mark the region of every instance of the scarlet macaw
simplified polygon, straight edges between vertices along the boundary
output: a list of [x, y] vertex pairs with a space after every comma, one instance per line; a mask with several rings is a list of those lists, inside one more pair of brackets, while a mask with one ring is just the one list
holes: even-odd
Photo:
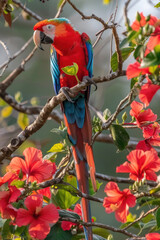
[[[74, 86], [80, 81], [80, 82], [85, 78], [91, 78], [93, 69], [93, 54], [91, 42], [87, 34], [83, 33], [81, 34], [72, 27], [68, 19], [64, 18], [57, 18], [38, 22], [34, 27], [34, 34], [33, 38], [36, 45], [41, 49], [43, 49], [41, 44], [51, 44], [51, 55], [50, 59], [51, 73], [56, 94], [58, 94], [61, 89], [65, 90]], [[72, 99], [69, 98], [62, 103], [62, 108], [64, 115], [65, 124], [67, 127], [68, 136], [72, 144], [73, 154], [75, 160], [75, 164], [78, 186], [81, 192], [89, 194], [88, 179], [88, 169], [87, 162], [90, 169], [90, 176], [94, 190], [96, 191], [95, 168], [91, 142], [92, 132], [90, 115], [88, 107], [88, 100], [90, 92], [90, 87], [87, 87], [86, 90], [79, 93]], [[82, 198], [82, 204], [83, 220], [87, 222], [91, 222], [91, 217], [89, 200]], [[93, 240], [91, 227], [84, 228], [85, 235], [87, 240]], [[69, 72], [76, 68], [76, 74], [72, 74]], [[68, 69], [65, 72], [64, 69]]]

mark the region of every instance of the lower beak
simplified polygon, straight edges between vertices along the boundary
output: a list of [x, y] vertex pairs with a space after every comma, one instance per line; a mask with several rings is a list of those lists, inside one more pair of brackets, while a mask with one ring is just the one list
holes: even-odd
[[53, 42], [53, 40], [42, 32], [38, 30], [35, 30], [33, 36], [33, 40], [36, 46], [40, 48], [42, 50], [44, 50], [41, 45], [42, 44], [52, 44]]

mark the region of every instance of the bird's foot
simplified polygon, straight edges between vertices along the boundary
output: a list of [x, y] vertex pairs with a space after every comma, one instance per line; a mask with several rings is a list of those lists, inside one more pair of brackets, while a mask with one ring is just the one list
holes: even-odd
[[62, 92], [65, 96], [68, 101], [74, 103], [74, 102], [70, 96], [70, 94], [73, 98], [74, 96], [74, 95], [72, 91], [71, 92], [70, 88], [66, 87], [62, 87], [59, 92], [60, 94]]
[[97, 84], [92, 80], [93, 79], [88, 76], [84, 76], [82, 80], [83, 82], [93, 84], [95, 87], [95, 92], [97, 89]]

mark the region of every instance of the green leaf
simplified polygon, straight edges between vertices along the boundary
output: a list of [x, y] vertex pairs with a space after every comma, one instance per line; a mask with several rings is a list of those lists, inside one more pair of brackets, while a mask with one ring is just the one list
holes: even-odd
[[157, 221], [153, 220], [149, 222], [145, 224], [144, 223], [143, 230], [149, 228], [155, 227], [156, 226], [156, 222]]
[[12, 113], [13, 109], [11, 106], [7, 106], [3, 108], [1, 112], [1, 116], [4, 118], [8, 118]]
[[[121, 225], [120, 228], [122, 229], [126, 227], [131, 223], [135, 221], [136, 217], [136, 215], [132, 215], [130, 212], [129, 215], [127, 217], [127, 222]], [[136, 223], [132, 225], [135, 229], [136, 228], [140, 229], [140, 227], [139, 223]]]
[[154, 49], [153, 51], [148, 54], [147, 55], [143, 60], [141, 64], [142, 69], [143, 68], [152, 66], [159, 65], [160, 63], [160, 45], [157, 45]]
[[106, 239], [107, 239], [110, 234], [108, 230], [100, 228], [93, 228], [92, 230], [93, 234], [99, 235], [100, 236]]
[[67, 137], [67, 127], [66, 127], [62, 130], [58, 128], [55, 128], [50, 131], [59, 135], [64, 139]]
[[[22, 236], [21, 235], [28, 237], [26, 235], [28, 227], [27, 229], [27, 226], [24, 226], [20, 227], [16, 226], [15, 230], [14, 235], [18, 236]], [[16, 239], [14, 238], [16, 240], [17, 239], [17, 240], [22, 238], [16, 238]]]
[[139, 204], [141, 207], [148, 206], [150, 204], [151, 205], [155, 205], [153, 206], [158, 205], [160, 206], [160, 199], [156, 198], [158, 199], [152, 198], [146, 198], [146, 196], [143, 200], [143, 197], [140, 202], [139, 200]]
[[119, 47], [121, 48], [125, 46], [127, 43], [128, 45], [128, 38], [124, 38], [120, 44]]
[[138, 34], [139, 36], [140, 31], [136, 32], [138, 31], [130, 31], [128, 37], [128, 41], [130, 42], [138, 37]]
[[142, 45], [138, 45], [135, 50], [133, 55], [136, 60], [138, 57], [140, 57], [144, 50], [144, 46]]
[[55, 162], [57, 158], [57, 153], [53, 152], [53, 153], [46, 154], [43, 158], [43, 159], [50, 160], [53, 162]]
[[61, 184], [56, 185], [58, 190], [57, 189], [54, 193], [53, 200], [60, 208], [65, 209], [69, 208], [79, 200], [79, 197], [76, 196], [77, 192], [77, 190], [73, 188], [77, 188], [77, 181], [75, 176], [70, 175], [66, 175], [64, 178], [64, 182], [66, 182], [70, 184], [71, 185], [67, 185]]
[[36, 97], [32, 97], [30, 101], [31, 105], [33, 106], [37, 106], [39, 103], [39, 99]]
[[160, 2], [158, 3], [153, 7], [158, 8], [160, 7]]
[[157, 227], [160, 228], [160, 209], [158, 209], [156, 213], [156, 217]]
[[63, 231], [63, 229], [62, 229], [60, 224], [55, 224], [55, 225], [51, 227], [50, 233], [48, 235], [45, 239], [46, 240], [54, 240], [52, 239], [57, 240], [71, 240], [72, 238], [72, 236], [71, 231]]
[[159, 191], [160, 191], [160, 186], [159, 186], [155, 188], [153, 188], [149, 191], [151, 195], [152, 194], [155, 193]]
[[20, 180], [13, 180], [10, 185], [12, 186], [16, 186], [18, 188], [23, 188], [25, 184], [25, 182]]
[[147, 223], [154, 219], [155, 221], [155, 217], [154, 214], [151, 213], [149, 214], [143, 218], [142, 217], [142, 222], [145, 223]]
[[136, 78], [132, 78], [131, 81], [130, 88], [132, 89], [134, 86], [138, 81], [138, 77], [134, 77]]
[[125, 129], [121, 126], [120, 125], [112, 124], [110, 127], [111, 134], [114, 142], [115, 144], [118, 148], [118, 149], [122, 151], [123, 150], [127, 147], [129, 139], [129, 135]]
[[18, 92], [16, 92], [15, 96], [15, 100], [20, 103], [23, 99], [22, 94], [19, 90]]
[[127, 118], [127, 113], [125, 111], [122, 116], [122, 120], [124, 124]]
[[7, 220], [6, 220], [3, 226], [1, 234], [3, 239], [12, 239], [11, 234], [12, 236], [11, 232], [11, 229], [13, 229], [13, 225], [11, 226], [10, 224], [11, 220], [9, 219]]
[[93, 240], [105, 240], [107, 239], [103, 237], [96, 234], [93, 234]]
[[137, 12], [136, 19], [139, 23], [141, 20], [141, 14], [140, 16], [139, 12]]
[[27, 115], [28, 114], [23, 113], [19, 113], [18, 117], [17, 122], [21, 129], [24, 130], [29, 124], [29, 119]]
[[[91, 179], [89, 179], [89, 194], [91, 195], [95, 194], [92, 184]], [[103, 183], [104, 182], [98, 182], [100, 181], [96, 180], [97, 191], [98, 191], [100, 187]]]
[[[129, 56], [134, 49], [133, 47], [126, 47], [128, 48], [124, 48], [120, 49], [122, 57], [122, 61], [124, 62]], [[117, 52], [116, 52], [112, 55], [111, 62], [111, 66], [113, 71], [116, 71], [118, 69], [118, 65]]]
[[48, 152], [56, 153], [63, 152], [65, 151], [64, 144], [60, 143], [56, 143], [58, 144], [54, 144]]
[[7, 104], [1, 97], [0, 99], [0, 107], [3, 107], [7, 105]]
[[66, 210], [58, 210], [59, 212], [59, 216], [63, 218], [74, 218], [72, 219], [80, 220], [81, 219], [79, 215], [77, 213], [68, 211]]
[[77, 63], [73, 63], [73, 65], [69, 66], [68, 66], [61, 68], [64, 73], [68, 75], [75, 76], [76, 75], [78, 71], [78, 67]]

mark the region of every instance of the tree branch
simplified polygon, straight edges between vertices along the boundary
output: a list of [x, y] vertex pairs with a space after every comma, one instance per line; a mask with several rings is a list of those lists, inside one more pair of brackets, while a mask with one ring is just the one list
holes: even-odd
[[140, 215], [141, 216], [133, 221], [135, 222], [132, 222], [127, 226], [124, 228], [122, 229], [125, 230], [126, 230], [136, 223], [138, 222], [143, 218], [150, 214], [156, 212], [154, 211], [158, 210], [159, 206], [158, 206], [154, 208], [149, 210], [149, 211], [145, 213], [144, 212]]
[[42, 20], [41, 16], [40, 16], [32, 11], [20, 2], [16, 0], [13, 0], [13, 4], [14, 3], [22, 9], [32, 17], [38, 21], [41, 21]]
[[56, 12], [55, 18], [58, 18], [59, 17], [63, 10], [64, 5], [66, 4], [67, 0], [63, 0], [63, 1], [58, 9], [57, 14]]
[[28, 56], [23, 60], [19, 66], [20, 67], [18, 67], [10, 73], [10, 75], [0, 83], [0, 91], [2, 91], [2, 92], [8, 88], [12, 83], [17, 76], [22, 72], [24, 71], [24, 67], [27, 62], [31, 59], [37, 49], [37, 47], [35, 46]]
[[24, 51], [32, 41], [33, 37], [31, 37], [21, 48], [20, 50], [16, 52], [13, 56], [10, 56], [8, 60], [1, 65], [0, 68], [1, 69], [8, 66], [9, 63], [17, 57], [23, 52], [24, 52]]
[[81, 220], [70, 218], [61, 218], [61, 221], [69, 221], [75, 223], [80, 224], [84, 226], [91, 227], [91, 226], [93, 227], [97, 227], [109, 230], [113, 232], [116, 232], [121, 233], [127, 236], [132, 237], [137, 237], [137, 235], [131, 233], [125, 230], [116, 228], [106, 224], [98, 223], [94, 222], [90, 223], [91, 222], [85, 222]]
[[[38, 115], [42, 109], [44, 107], [40, 106], [34, 106], [36, 107], [30, 106], [26, 106], [22, 104], [17, 102], [14, 98], [15, 97], [13, 97], [4, 91], [0, 91], [0, 97], [8, 104], [13, 107], [16, 111], [24, 113], [28, 115]], [[60, 114], [57, 110], [53, 110], [50, 114], [49, 117], [50, 117], [56, 121], [56, 122], [61, 123], [62, 120], [63, 122], [63, 116], [61, 112]]]
[[114, 25], [109, 25], [101, 18], [93, 14], [90, 16], [85, 15], [85, 14], [78, 9], [70, 0], [67, 0], [67, 2], [71, 5], [74, 10], [80, 14], [83, 20], [86, 19], [90, 20], [91, 19], [97, 20], [99, 22], [103, 25], [105, 29], [111, 29], [116, 25], [112, 24]]

